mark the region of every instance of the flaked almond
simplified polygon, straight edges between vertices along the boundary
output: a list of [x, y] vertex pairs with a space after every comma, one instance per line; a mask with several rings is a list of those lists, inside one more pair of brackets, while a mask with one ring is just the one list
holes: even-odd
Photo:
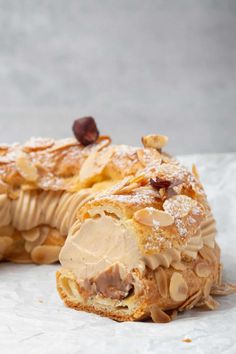
[[188, 291], [188, 286], [185, 280], [181, 274], [177, 272], [174, 272], [172, 275], [169, 288], [170, 296], [174, 301], [179, 302], [186, 300]]
[[[188, 215], [194, 208], [196, 209], [198, 204], [195, 200], [185, 195], [176, 195], [166, 200], [163, 205], [163, 209], [167, 212], [174, 217], [178, 218], [182, 218]], [[201, 209], [199, 209], [199, 214], [201, 211]]]
[[158, 289], [159, 292], [162, 297], [165, 298], [168, 296], [168, 286], [166, 273], [162, 267], [159, 267], [155, 272], [155, 278]]
[[213, 250], [207, 246], [202, 247], [199, 251], [199, 252], [203, 259], [207, 261], [209, 263], [216, 262], [217, 260], [216, 261], [216, 256], [214, 252], [214, 250]]
[[37, 240], [40, 236], [40, 230], [39, 228], [36, 228], [32, 229], [28, 231], [22, 231], [21, 234], [24, 239], [24, 240], [32, 242]]
[[193, 294], [179, 307], [179, 311], [189, 310], [193, 308], [199, 301], [200, 300], [202, 295], [201, 290], [199, 290]]
[[155, 149], [138, 149], [137, 152], [137, 156], [139, 161], [143, 167], [147, 167], [146, 166], [154, 161], [161, 163], [161, 154]]
[[59, 255], [61, 248], [62, 247], [56, 246], [42, 245], [44, 246], [39, 246], [35, 247], [31, 253], [31, 257], [33, 261], [34, 262], [38, 264], [50, 264], [58, 261], [59, 257]]
[[44, 229], [49, 229], [46, 227], [42, 227], [40, 231], [39, 232], [39, 236], [34, 240], [27, 240], [25, 243], [24, 247], [26, 251], [26, 252], [30, 253], [36, 247], [43, 244], [45, 240], [46, 240], [48, 236], [47, 232], [44, 231]]
[[192, 172], [194, 176], [198, 179], [200, 179], [200, 176], [198, 172], [197, 168], [195, 164], [193, 164], [192, 167]]
[[73, 146], [79, 146], [79, 143], [75, 140], [77, 139], [70, 138], [67, 138], [57, 141], [49, 150], [50, 153], [62, 150], [69, 148]]
[[223, 270], [223, 265], [220, 263], [218, 266], [218, 274], [217, 281], [218, 285], [221, 285], [222, 284]]
[[168, 142], [168, 137], [163, 135], [147, 135], [142, 137], [142, 145], [143, 143], [144, 147], [158, 149], [162, 149]]
[[33, 163], [26, 154], [23, 153], [19, 155], [16, 160], [16, 166], [18, 171], [22, 177], [28, 181], [33, 182], [35, 182], [38, 178], [38, 174], [37, 169], [34, 165]]
[[213, 295], [223, 296], [232, 294], [236, 292], [236, 284], [226, 283], [224, 283], [220, 285], [216, 285], [212, 287], [210, 293]]
[[168, 314], [167, 314], [156, 305], [151, 305], [150, 307], [150, 311], [151, 317], [153, 321], [153, 322], [158, 323], [167, 323], [171, 321], [170, 315], [169, 317]]
[[154, 227], [164, 227], [172, 225], [174, 223], [174, 219], [172, 216], [165, 212], [161, 210], [156, 209], [152, 207], [146, 207], [135, 212], [134, 215], [134, 219], [139, 223], [147, 226]]
[[210, 296], [206, 299], [205, 298], [205, 302], [204, 304], [208, 309], [213, 310], [217, 309], [219, 307], [219, 303]]
[[203, 295], [205, 299], [208, 298], [208, 297], [210, 294], [212, 286], [212, 280], [208, 278], [205, 283], [204, 286], [203, 291]]
[[32, 138], [28, 141], [27, 141], [23, 147], [23, 151], [28, 152], [35, 152], [40, 150], [44, 150], [50, 147], [54, 144], [54, 140], [49, 138]]
[[211, 269], [209, 265], [205, 262], [200, 262], [196, 264], [195, 269], [194, 269], [196, 274], [200, 277], [203, 278], [208, 277], [211, 273]]
[[171, 266], [176, 270], [182, 271], [186, 270], [186, 266], [183, 262], [179, 261], [175, 261], [171, 263]]
[[108, 164], [112, 155], [113, 152], [111, 148], [107, 148], [99, 152], [95, 151], [91, 152], [88, 158], [83, 163], [79, 173], [79, 181], [84, 185], [86, 185], [86, 183], [91, 183], [91, 181], [96, 180], [96, 178], [102, 174], [105, 168]]

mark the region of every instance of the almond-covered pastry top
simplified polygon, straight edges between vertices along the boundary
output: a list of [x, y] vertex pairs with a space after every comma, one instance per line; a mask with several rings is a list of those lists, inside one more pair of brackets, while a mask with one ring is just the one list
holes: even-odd
[[16, 189], [30, 190], [37, 189], [58, 191], [65, 190], [73, 192], [85, 187], [89, 187], [95, 183], [105, 180], [119, 180], [128, 175], [132, 175], [152, 161], [160, 161], [161, 155], [155, 148], [140, 148], [130, 147], [123, 145], [118, 146], [112, 145], [109, 137], [100, 137], [96, 142], [85, 147], [74, 139], [66, 139], [55, 141], [53, 139], [33, 138], [23, 145], [16, 144], [0, 146], [0, 193], [7, 193], [14, 199], [14, 193]]
[[[201, 184], [197, 178], [189, 171], [174, 160], [169, 159], [168, 161], [159, 160], [151, 163], [145, 168], [137, 172], [135, 176], [127, 177], [120, 182], [102, 192], [82, 207], [78, 214], [78, 218], [81, 222], [95, 212], [99, 207], [104, 206], [118, 216], [132, 221], [132, 227], [138, 231], [140, 248], [144, 254], [149, 254], [158, 253], [163, 249], [165, 249], [186, 244], [191, 237], [196, 234], [201, 224], [208, 216], [210, 212], [210, 208], [205, 194]], [[168, 182], [168, 188], [162, 186], [163, 182]], [[153, 187], [155, 180], [156, 178], [157, 183], [156, 187]], [[157, 188], [159, 183], [161, 188]]]

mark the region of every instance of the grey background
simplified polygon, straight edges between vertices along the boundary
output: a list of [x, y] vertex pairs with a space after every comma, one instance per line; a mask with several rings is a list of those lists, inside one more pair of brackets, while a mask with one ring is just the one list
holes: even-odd
[[167, 134], [170, 139], [169, 150], [176, 153], [236, 151], [236, 123], [235, 119], [236, 105], [236, 1], [190, 0], [135, 0], [62, 0], [46, 1], [30, 0], [13, 1], [0, 0], [0, 142], [22, 141], [30, 136], [48, 136], [61, 137], [70, 136], [73, 119], [85, 115], [92, 115], [96, 118], [101, 132], [105, 134], [111, 134], [115, 143], [139, 144], [141, 135], [153, 132]]

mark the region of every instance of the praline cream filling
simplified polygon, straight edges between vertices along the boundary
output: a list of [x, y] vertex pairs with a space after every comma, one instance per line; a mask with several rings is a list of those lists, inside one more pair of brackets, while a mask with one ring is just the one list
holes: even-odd
[[141, 254], [138, 248], [135, 234], [131, 226], [129, 220], [123, 223], [119, 220], [103, 213], [86, 220], [84, 222], [74, 234], [69, 234], [59, 258], [63, 267], [72, 270], [78, 279], [83, 280], [96, 276], [115, 264], [119, 265], [120, 272], [122, 277], [128, 272], [135, 268], [144, 269], [144, 265]]
[[[81, 225], [80, 222], [75, 223], [71, 229], [68, 237], [59, 258], [63, 268], [72, 271], [80, 282], [84, 280], [93, 278], [106, 271], [112, 266], [118, 263], [122, 278], [135, 268], [144, 271], [146, 265], [153, 270], [160, 266], [168, 268], [172, 263], [181, 261], [182, 256], [186, 256], [195, 259], [199, 250], [206, 244], [210, 247], [214, 247], [215, 227], [215, 222], [212, 216], [198, 230], [195, 236], [191, 238], [185, 246], [168, 249], [160, 254], [150, 255], [142, 255], [138, 246], [135, 232], [132, 227], [131, 220], [124, 220], [119, 216], [110, 210], [108, 211], [97, 208], [97, 210], [92, 210], [90, 217], [85, 220]], [[202, 232], [206, 235], [202, 238]], [[205, 230], [210, 230], [210, 234]]]
[[21, 231], [25, 231], [30, 230], [41, 225], [47, 225], [57, 229], [61, 235], [67, 235], [69, 229], [73, 224], [75, 222], [78, 209], [82, 204], [90, 195], [90, 190], [84, 189], [76, 193], [62, 192], [44, 191], [39, 193], [34, 191], [21, 191], [19, 197], [14, 200], [9, 199], [7, 195], [5, 194], [0, 195], [0, 227], [5, 226], [10, 224], [18, 230]]

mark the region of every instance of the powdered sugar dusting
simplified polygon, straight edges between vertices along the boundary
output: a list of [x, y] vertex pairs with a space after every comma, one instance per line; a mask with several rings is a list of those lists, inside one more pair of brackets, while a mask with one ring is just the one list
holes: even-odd
[[191, 209], [196, 208], [197, 202], [191, 198], [187, 196], [183, 195], [178, 195], [173, 197], [166, 200], [163, 205], [164, 210], [174, 217], [176, 218], [185, 216], [189, 213]]

